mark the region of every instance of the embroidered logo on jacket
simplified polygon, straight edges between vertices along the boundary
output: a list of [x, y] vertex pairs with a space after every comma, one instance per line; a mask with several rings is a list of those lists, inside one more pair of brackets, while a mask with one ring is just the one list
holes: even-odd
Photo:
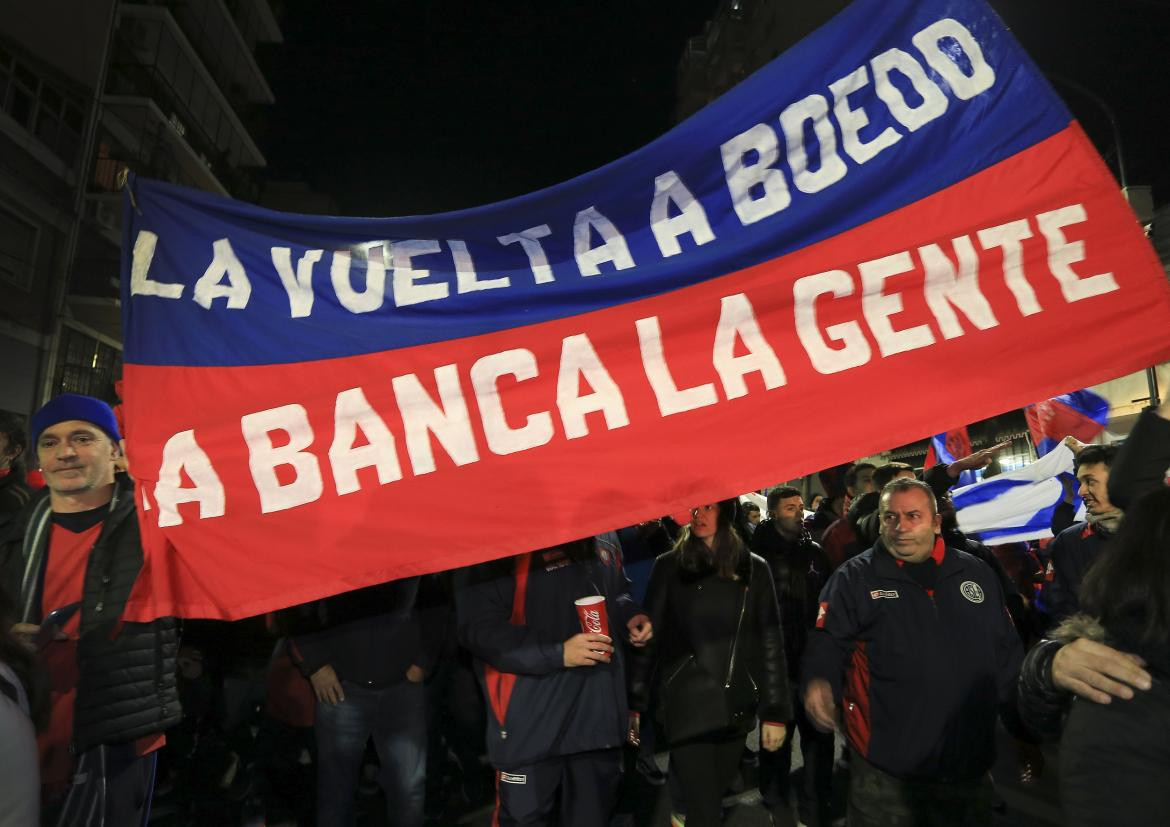
[[816, 619], [815, 626], [818, 629], [823, 629], [825, 624], [826, 617], [829, 604], [826, 602], [820, 602], [819, 607], [818, 614]]
[[985, 598], [983, 589], [975, 581], [965, 581], [960, 585], [960, 590], [963, 596], [971, 602], [976, 604], [984, 602]]
[[870, 593], [870, 597], [875, 600], [884, 598], [891, 599], [899, 598], [899, 594], [897, 590], [872, 590]]
[[519, 784], [526, 784], [526, 775], [522, 774], [512, 774], [500, 771], [500, 781], [504, 783]]

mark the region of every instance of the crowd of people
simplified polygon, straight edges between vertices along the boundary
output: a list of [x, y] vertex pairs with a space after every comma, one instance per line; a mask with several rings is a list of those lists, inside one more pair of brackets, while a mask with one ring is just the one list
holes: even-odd
[[[1040, 740], [1060, 737], [1062, 804], [1069, 825], [1159, 824], [1170, 809], [1170, 567], [1170, 402], [1145, 412], [1122, 447], [1071, 442], [1086, 520], [1059, 509], [1051, 543], [987, 546], [961, 532], [949, 494], [962, 472], [988, 467], [1002, 444], [918, 473], [911, 465], [857, 463], [824, 476], [818, 503], [793, 486], [774, 486], [763, 501], [728, 499], [607, 533], [462, 569], [384, 583], [238, 623], [163, 618], [140, 624], [121, 617], [144, 560], [117, 416], [101, 400], [66, 393], [45, 404], [27, 424], [0, 416], [0, 826], [140, 825], [157, 824], [450, 824], [460, 809], [491, 805], [493, 824], [605, 827], [620, 809], [630, 773], [668, 789], [672, 824], [702, 827], [723, 823], [723, 799], [758, 739], [758, 789], [774, 825], [831, 825], [838, 735], [845, 743], [847, 825], [990, 825], [997, 721], [1013, 736], [1023, 783], [1044, 772]], [[804, 770], [790, 772], [797, 736]], [[666, 773], [654, 758], [669, 753]]]

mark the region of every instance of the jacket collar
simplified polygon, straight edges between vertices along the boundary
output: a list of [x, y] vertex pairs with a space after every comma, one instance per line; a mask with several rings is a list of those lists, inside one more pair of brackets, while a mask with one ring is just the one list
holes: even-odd
[[[22, 549], [23, 574], [21, 581], [21, 621], [30, 622], [34, 617], [37, 605], [41, 571], [46, 562], [52, 515], [49, 494], [45, 488], [24, 511], [19, 522], [13, 521], [20, 533]], [[98, 544], [135, 511], [134, 489], [132, 480], [126, 474], [116, 474], [115, 487], [109, 513], [106, 517], [99, 535]]]
[[[747, 586], [750, 582], [752, 567], [752, 554], [745, 544], [741, 551], [735, 570], [741, 581]], [[685, 583], [689, 583], [709, 577], [715, 573], [715, 568], [709, 565], [705, 565], [697, 570], [691, 570], [678, 566], [679, 578]]]
[[[909, 574], [905, 572], [899, 562], [886, 548], [880, 538], [873, 545], [872, 552], [874, 569], [879, 576], [897, 579], [912, 580]], [[936, 537], [935, 547], [931, 555], [939, 569], [938, 575], [940, 579], [961, 572], [962, 566], [956, 550], [946, 546], [941, 537]]]

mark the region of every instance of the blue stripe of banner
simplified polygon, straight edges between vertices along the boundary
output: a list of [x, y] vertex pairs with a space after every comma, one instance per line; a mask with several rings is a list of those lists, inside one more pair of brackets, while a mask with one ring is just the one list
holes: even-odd
[[[383, 351], [490, 332], [567, 317], [672, 291], [813, 245], [945, 189], [1061, 131], [1071, 122], [1067, 111], [989, 7], [980, 0], [857, 0], [836, 18], [704, 110], [639, 151], [564, 184], [497, 204], [433, 216], [384, 219], [327, 218], [281, 214], [200, 192], [138, 178], [133, 184], [138, 209], [125, 207], [122, 284], [126, 361], [137, 364], [215, 366], [289, 363]], [[946, 95], [946, 113], [913, 131], [898, 123], [875, 91], [869, 68], [847, 102], [870, 119], [858, 137], [868, 143], [891, 128], [898, 140], [861, 165], [843, 150], [840, 126], [833, 120], [834, 136], [847, 171], [842, 179], [812, 194], [798, 191], [784, 162], [780, 161], [792, 200], [784, 210], [745, 226], [733, 209], [720, 150], [722, 143], [754, 127], [773, 131], [783, 160], [785, 144], [778, 117], [788, 106], [816, 93], [832, 103], [831, 86], [894, 47], [924, 63], [911, 38], [945, 17], [957, 20], [972, 33], [996, 75], [990, 89], [963, 101], [931, 70]], [[388, 274], [385, 302], [370, 312], [354, 313], [340, 305], [330, 280], [331, 252], [377, 241], [437, 240], [439, 251], [414, 256], [412, 267], [430, 272], [419, 284], [448, 286], [446, 298], [395, 307]], [[656, 177], [672, 170], [702, 205], [716, 240], [699, 247], [684, 234], [679, 254], [665, 258], [649, 226]], [[629, 247], [632, 269], [603, 264], [598, 275], [583, 276], [574, 257], [573, 219], [591, 206], [615, 225]], [[204, 307], [192, 300], [193, 287], [212, 262], [213, 242], [227, 238], [252, 285], [246, 306], [232, 308], [223, 297]], [[294, 265], [309, 250], [325, 251], [313, 274], [314, 302], [309, 316], [291, 318], [289, 297], [274, 270], [272, 247], [289, 247]], [[182, 287], [181, 299], [132, 294], [130, 253], [143, 230], [159, 237], [148, 278]], [[546, 225], [549, 234], [541, 240], [553, 278], [538, 283], [520, 243], [501, 244], [499, 237]], [[479, 279], [510, 278], [510, 287], [458, 293], [453, 239], [464, 243]], [[895, 73], [892, 82], [914, 106], [920, 99]], [[365, 265], [354, 258], [352, 282], [365, 285]], [[371, 188], [396, 188], [392, 180], [370, 180]]]

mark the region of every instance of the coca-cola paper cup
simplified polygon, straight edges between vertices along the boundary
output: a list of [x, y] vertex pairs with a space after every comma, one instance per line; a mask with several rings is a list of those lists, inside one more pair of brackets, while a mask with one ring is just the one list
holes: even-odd
[[604, 596], [594, 595], [575, 600], [575, 605], [583, 632], [610, 636], [608, 618]]

